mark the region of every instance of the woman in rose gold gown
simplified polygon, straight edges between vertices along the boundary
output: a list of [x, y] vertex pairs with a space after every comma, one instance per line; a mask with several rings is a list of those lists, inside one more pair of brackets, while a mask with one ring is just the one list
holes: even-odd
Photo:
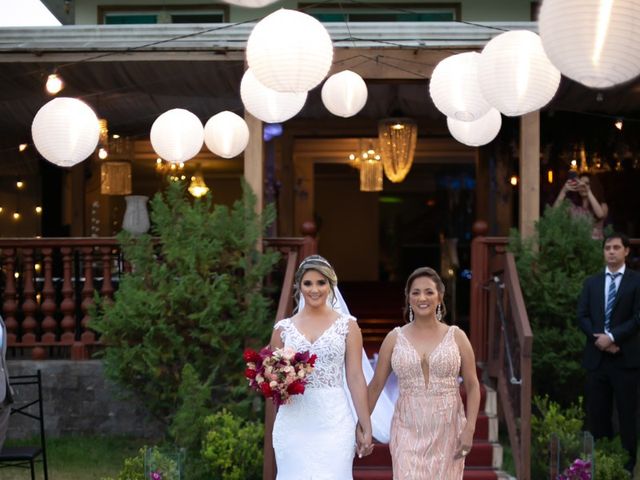
[[[396, 328], [387, 335], [381, 347], [374, 377], [369, 385], [369, 408], [373, 408], [392, 369], [398, 377], [399, 392], [391, 427], [390, 451], [392, 456], [394, 480], [462, 480], [465, 457], [470, 452], [480, 400], [480, 393], [473, 351], [465, 333], [455, 326], [448, 326], [441, 321], [445, 313], [443, 301], [444, 285], [435, 271], [427, 267], [415, 270], [408, 279], [405, 291], [408, 325]], [[461, 373], [467, 394], [466, 416], [459, 391], [458, 377]]]

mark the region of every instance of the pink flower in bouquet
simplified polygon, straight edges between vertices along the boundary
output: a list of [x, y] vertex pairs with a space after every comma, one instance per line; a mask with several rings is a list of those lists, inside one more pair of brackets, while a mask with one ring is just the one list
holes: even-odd
[[291, 395], [299, 395], [304, 393], [308, 375], [313, 371], [316, 358], [316, 355], [312, 355], [309, 351], [297, 352], [290, 348], [270, 350], [269, 348], [263, 348], [259, 353], [249, 349], [245, 350], [243, 357], [247, 363], [244, 376], [249, 380], [249, 387], [261, 393], [266, 398], [271, 398], [275, 405], [280, 405], [288, 403]]

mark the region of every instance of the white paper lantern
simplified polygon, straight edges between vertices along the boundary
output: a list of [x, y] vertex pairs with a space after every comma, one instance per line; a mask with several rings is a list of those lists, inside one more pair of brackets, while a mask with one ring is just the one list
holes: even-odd
[[174, 163], [186, 162], [191, 159], [199, 153], [202, 147], [204, 139], [204, 129], [202, 124], [198, 117], [187, 110], [176, 108], [167, 111], [160, 115], [154, 122], [151, 129], [150, 136], [151, 143], [154, 150], [158, 156], [167, 161]]
[[448, 128], [452, 136], [459, 142], [469, 146], [475, 147], [484, 145], [489, 143], [496, 137], [500, 130], [501, 126], [501, 114], [497, 109], [491, 108], [484, 116], [475, 121], [467, 122], [458, 120], [448, 117], [447, 122]]
[[69, 167], [81, 162], [91, 155], [96, 149], [100, 133], [98, 118], [92, 109], [85, 103], [78, 99], [63, 97], [59, 97], [50, 101], [40, 108], [32, 121], [32, 135], [34, 143], [39, 153], [48, 161], [62, 167]]
[[627, 81], [640, 74], [640, 3], [636, 0], [545, 0], [542, 4], [539, 19], [539, 30], [544, 48], [551, 62], [566, 76], [589, 87], [596, 88], [607, 88]]
[[559, 71], [550, 61], [545, 53], [539, 36], [531, 31], [520, 30], [503, 33], [492, 39], [482, 51], [478, 64], [478, 80], [484, 98], [494, 107], [507, 116], [516, 116], [539, 110], [551, 100], [557, 91], [561, 76]]
[[210, 151], [219, 156], [225, 158], [231, 158], [236, 156], [243, 152], [247, 145], [249, 140], [249, 130], [247, 125], [243, 118], [232, 112], [228, 111], [223, 111], [211, 117], [204, 126], [204, 140], [207, 147]]
[[328, 110], [334, 115], [346, 118], [350, 117], [358, 113], [364, 106], [367, 100], [368, 92], [366, 84], [360, 75], [349, 70], [345, 70], [329, 77], [324, 84], [321, 93], [323, 103]]
[[245, 107], [252, 115], [261, 120], [268, 123], [277, 123], [286, 121], [296, 115], [302, 108], [306, 102], [307, 92], [295, 93], [278, 92], [267, 87], [260, 83], [256, 78], [251, 69], [248, 69], [245, 73], [241, 82], [240, 91], [242, 101]]
[[477, 69], [480, 54], [476, 52], [468, 52], [447, 57], [438, 63], [433, 72], [429, 86], [429, 93], [437, 109], [449, 117], [464, 121], [472, 121], [478, 119], [488, 112], [491, 106], [484, 98], [481, 92], [478, 80]]
[[226, 3], [243, 7], [248, 8], [258, 8], [265, 7], [279, 0], [224, 0]]
[[248, 39], [246, 53], [248, 64], [259, 81], [267, 87], [280, 92], [307, 92], [322, 82], [331, 67], [333, 58], [333, 45], [328, 32], [319, 21], [307, 14], [293, 10], [281, 9], [262, 19], [253, 29]]

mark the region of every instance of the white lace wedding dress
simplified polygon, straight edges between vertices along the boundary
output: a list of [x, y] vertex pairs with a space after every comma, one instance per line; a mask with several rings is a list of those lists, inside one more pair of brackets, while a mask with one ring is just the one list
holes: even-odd
[[349, 321], [357, 321], [352, 316], [341, 314], [335, 322], [312, 344], [296, 328], [290, 318], [277, 322], [274, 328], [280, 328], [284, 345], [298, 351], [308, 350], [317, 356], [314, 372], [309, 376], [304, 394], [292, 396], [290, 403], [279, 407], [273, 429], [273, 443], [277, 466], [277, 480], [351, 480], [353, 460], [355, 449], [355, 422], [343, 384], [346, 343]]

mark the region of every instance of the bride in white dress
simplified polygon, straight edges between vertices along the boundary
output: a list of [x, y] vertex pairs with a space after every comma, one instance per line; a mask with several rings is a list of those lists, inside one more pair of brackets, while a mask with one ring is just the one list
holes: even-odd
[[[308, 378], [304, 394], [292, 396], [289, 403], [279, 407], [273, 429], [273, 443], [277, 467], [277, 480], [352, 480], [353, 459], [356, 447], [355, 423], [348, 396], [349, 392], [359, 424], [358, 446], [359, 454], [370, 453], [372, 441], [371, 423], [368, 409], [366, 384], [362, 368], [362, 336], [355, 318], [333, 307], [339, 303], [335, 296], [337, 277], [331, 265], [322, 257], [315, 255], [305, 258], [295, 275], [295, 294], [301, 306], [295, 316], [276, 322], [271, 341], [271, 348], [290, 347], [297, 351], [308, 350], [317, 356], [314, 370]], [[344, 389], [345, 374], [348, 391]]]

